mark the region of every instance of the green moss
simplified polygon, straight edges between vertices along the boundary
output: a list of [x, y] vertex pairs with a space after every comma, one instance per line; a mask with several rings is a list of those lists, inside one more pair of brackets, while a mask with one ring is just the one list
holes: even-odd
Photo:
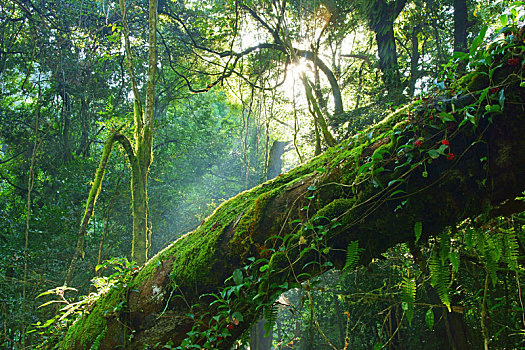
[[285, 253], [279, 251], [274, 253], [270, 259], [269, 263], [269, 267], [270, 271], [277, 271], [282, 269], [287, 266], [288, 262], [287, 258]]
[[490, 83], [487, 73], [482, 72], [484, 73], [476, 73], [472, 76], [468, 75], [464, 77], [466, 79], [465, 80], [458, 83], [462, 84], [466, 83], [466, 88], [468, 92], [473, 92], [481, 90], [487, 87]]
[[107, 331], [107, 327], [106, 327], [103, 332], [99, 334], [90, 348], [90, 350], [98, 350], [100, 346], [100, 342], [105, 338]]
[[79, 347], [83, 349], [88, 349], [101, 341], [101, 335], [107, 331], [106, 322], [106, 317], [114, 316], [122, 302], [125, 302], [127, 289], [121, 286], [118, 286], [113, 288], [105, 295], [100, 298], [93, 309], [88, 315], [84, 315], [70, 327], [63, 340], [58, 347], [62, 349], [78, 349]]
[[[330, 220], [338, 218], [343, 216], [341, 219], [345, 220], [343, 215], [353, 208], [356, 202], [356, 198], [340, 198], [334, 200], [319, 210], [316, 215], [318, 217], [325, 217]], [[342, 222], [340, 223], [344, 224], [347, 222]]]
[[246, 254], [250, 252], [250, 249], [254, 242], [254, 237], [260, 230], [260, 222], [263, 217], [269, 201], [282, 191], [283, 187], [280, 187], [263, 193], [257, 197], [249, 208], [242, 216], [238, 224], [234, 235], [229, 243], [229, 247], [235, 253], [244, 258]]
[[[234, 224], [242, 214], [249, 211], [249, 207], [256, 201], [259, 193], [264, 193], [268, 187], [260, 185], [252, 190], [243, 192], [218, 207], [210, 217], [205, 220], [201, 226], [194, 231], [183, 236], [161, 253], [174, 258], [171, 274], [177, 278], [177, 283], [186, 283], [190, 285], [196, 281], [200, 284], [213, 284], [218, 275], [210, 272], [214, 265], [216, 257], [215, 251], [218, 245], [218, 241], [222, 236], [225, 229], [230, 225]], [[147, 271], [143, 274], [147, 276]]]

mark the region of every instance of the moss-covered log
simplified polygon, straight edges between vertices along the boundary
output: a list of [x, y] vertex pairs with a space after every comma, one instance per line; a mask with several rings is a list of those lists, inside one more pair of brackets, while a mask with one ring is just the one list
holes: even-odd
[[[222, 320], [227, 335], [217, 335], [212, 348], [227, 349], [259, 316], [258, 305], [271, 302], [278, 293], [327, 268], [345, 266], [348, 243], [356, 240], [363, 250], [360, 255], [361, 263], [366, 263], [397, 243], [413, 241], [415, 224], [422, 222], [424, 240], [467, 218], [482, 219], [494, 213], [510, 213], [520, 208], [513, 200], [525, 190], [525, 88], [520, 87], [521, 66], [505, 64], [507, 57], [503, 57], [504, 64], [493, 74], [500, 77], [497, 83], [485, 82], [476, 75], [464, 87], [466, 98], [419, 100], [398, 111], [378, 124], [291, 171], [241, 194], [223, 204], [196, 230], [183, 236], [152, 259], [133, 276], [132, 282], [117, 287], [99, 300], [96, 305], [69, 329], [58, 347], [66, 349], [114, 348], [139, 349], [161, 347], [169, 343], [178, 347], [197, 322], [203, 322], [202, 335], [216, 308], [207, 306], [212, 297], [199, 298], [206, 293], [218, 293], [223, 287], [240, 281], [239, 271], [251, 283], [243, 285], [237, 299], [234, 292], [228, 307], [242, 315], [242, 320], [230, 318]], [[503, 102], [500, 93], [487, 89], [496, 84], [506, 95], [503, 112], [492, 106]], [[460, 109], [474, 103], [476, 113]], [[475, 85], [477, 79], [481, 81], [474, 91], [466, 91]], [[226, 281], [236, 271], [238, 277]], [[251, 263], [252, 269], [241, 269]], [[189, 307], [199, 303], [201, 307]]]

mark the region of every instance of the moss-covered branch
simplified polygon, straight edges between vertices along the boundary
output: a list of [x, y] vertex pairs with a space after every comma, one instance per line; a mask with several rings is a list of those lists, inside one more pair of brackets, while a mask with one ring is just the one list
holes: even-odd
[[[489, 91], [493, 83], [481, 82], [469, 97], [473, 101], [463, 106], [440, 98], [415, 101], [374, 126], [291, 171], [239, 195], [221, 205], [198, 229], [183, 236], [148, 262], [133, 278], [133, 282], [118, 286], [100, 300], [94, 308], [71, 327], [60, 344], [64, 349], [86, 349], [96, 344], [99, 349], [112, 349], [124, 346], [128, 349], [154, 348], [169, 343], [179, 347], [191, 329], [199, 330], [193, 340], [202, 344], [213, 339], [212, 348], [226, 349], [257, 319], [261, 305], [270, 305], [277, 294], [333, 266], [344, 267], [349, 243], [358, 241], [361, 248], [360, 263], [366, 263], [397, 243], [414, 241], [414, 225], [421, 223], [424, 240], [467, 218], [481, 218], [501, 208], [513, 208], [509, 204], [525, 190], [525, 89], [520, 87], [522, 68], [503, 64], [494, 74], [499, 88], [507, 91], [504, 101], [500, 95]], [[208, 307], [209, 297], [200, 297], [207, 293], [217, 293], [226, 286], [239, 289], [227, 300], [229, 315]], [[477, 75], [472, 75], [468, 87], [476, 83]], [[215, 336], [220, 329], [226, 336]], [[117, 309], [114, 305], [126, 305]]]
[[95, 207], [96, 201], [100, 192], [108, 160], [109, 160], [113, 146], [117, 138], [117, 133], [112, 133], [105, 142], [102, 153], [88, 197], [84, 214], [81, 223], [77, 237], [77, 243], [74, 255], [70, 263], [65, 280], [64, 285], [68, 286], [71, 282], [77, 261], [84, 254], [83, 250], [84, 240], [87, 228]]

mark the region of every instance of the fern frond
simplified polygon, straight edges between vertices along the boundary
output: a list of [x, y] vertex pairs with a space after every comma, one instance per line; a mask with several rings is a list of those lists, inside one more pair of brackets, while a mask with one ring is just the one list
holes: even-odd
[[450, 306], [449, 283], [450, 285], [450, 270], [448, 264], [446, 266], [444, 260], [438, 254], [437, 249], [433, 249], [431, 255], [429, 263], [429, 268], [431, 280], [431, 285], [435, 288], [442, 303], [447, 307], [449, 311], [451, 310]]
[[449, 255], [451, 251], [451, 238], [448, 234], [442, 233], [438, 238], [439, 245], [441, 246], [441, 251], [440, 256], [443, 261], [444, 261], [449, 258]]
[[401, 295], [402, 307], [406, 314], [410, 326], [414, 315], [414, 307], [416, 295], [416, 280], [412, 277], [403, 277], [401, 284]]
[[497, 285], [497, 272], [498, 262], [501, 256], [501, 250], [497, 247], [501, 245], [496, 241], [498, 240], [493, 239], [491, 235], [487, 233], [484, 233], [484, 248], [485, 268], [487, 273], [491, 279], [493, 286]]
[[502, 259], [508, 266], [510, 270], [517, 271], [517, 260], [519, 252], [519, 248], [518, 239], [514, 230], [503, 230], [502, 228], [503, 232], [504, 250]]
[[475, 230], [469, 227], [469, 228], [466, 229], [464, 235], [465, 239], [465, 243], [467, 246], [468, 250], [469, 250], [473, 249], [476, 241], [475, 240], [476, 234]]
[[267, 337], [275, 324], [277, 319], [278, 313], [278, 309], [277, 304], [273, 304], [270, 306], [265, 307], [264, 311], [264, 315], [265, 323], [264, 322], [265, 337]]
[[359, 242], [357, 241], [351, 241], [348, 246], [347, 249], [346, 262], [343, 271], [346, 271], [353, 270], [357, 264], [357, 263], [359, 259], [359, 255], [361, 250], [359, 247]]

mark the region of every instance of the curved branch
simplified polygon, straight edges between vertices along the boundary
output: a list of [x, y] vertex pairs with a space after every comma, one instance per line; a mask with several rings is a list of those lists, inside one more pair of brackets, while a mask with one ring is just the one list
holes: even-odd
[[64, 283], [64, 286], [70, 285], [78, 258], [83, 258], [84, 254], [83, 248], [86, 231], [95, 207], [96, 201], [101, 189], [103, 179], [108, 161], [110, 157], [113, 146], [116, 139], [116, 132], [115, 134], [110, 135], [104, 144], [101, 158], [95, 174], [95, 177], [90, 190], [86, 204], [86, 208], [81, 223], [77, 237], [77, 242], [76, 249], [69, 266]]

